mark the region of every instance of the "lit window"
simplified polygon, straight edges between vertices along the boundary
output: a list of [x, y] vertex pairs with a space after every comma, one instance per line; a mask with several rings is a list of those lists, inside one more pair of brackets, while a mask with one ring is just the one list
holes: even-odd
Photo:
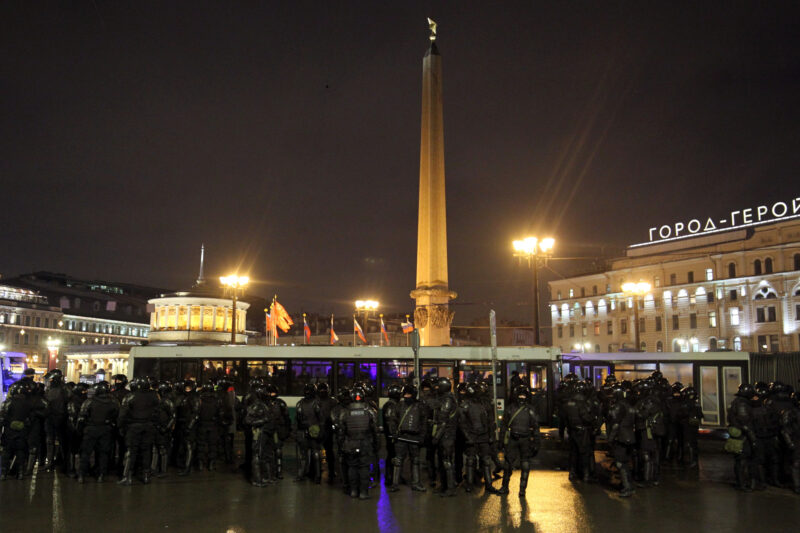
[[733, 343], [735, 352], [736, 351], [741, 351], [742, 347], [741, 338], [739, 337], [735, 337]]
[[717, 326], [716, 313], [715, 311], [711, 311], [708, 316], [709, 322], [709, 327], [715, 327]]
[[569, 298], [573, 298], [574, 296], [574, 289], [569, 289]]
[[740, 322], [739, 321], [739, 309], [737, 308], [731, 308], [730, 311], [730, 324], [734, 326], [738, 326]]
[[713, 274], [713, 270], [712, 268], [708, 268], [707, 270], [706, 268], [706, 280], [708, 281], [712, 281], [714, 278]]

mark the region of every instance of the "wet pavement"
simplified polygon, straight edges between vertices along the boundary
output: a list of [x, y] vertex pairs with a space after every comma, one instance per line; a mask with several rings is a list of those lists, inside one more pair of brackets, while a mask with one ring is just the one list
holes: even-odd
[[[563, 468], [566, 453], [553, 446], [539, 454], [525, 500], [517, 497], [519, 474], [513, 477], [510, 496], [485, 495], [482, 488], [469, 495], [461, 490], [456, 498], [441, 498], [431, 493], [413, 493], [406, 487], [391, 495], [382, 488], [374, 490], [369, 501], [351, 500], [337, 487], [294, 482], [288, 477], [279, 484], [261, 489], [248, 485], [241, 475], [225, 470], [182, 478], [171, 472], [167, 478], [155, 480], [148, 486], [119, 487], [112, 481], [100, 484], [88, 480], [83, 486], [59, 473], [38, 472], [34, 478], [0, 482], [0, 532], [187, 531], [252, 532], [259, 531], [390, 532], [413, 531], [508, 531], [565, 532], [604, 531], [622, 532], [729, 531], [794, 531], [800, 523], [800, 497], [787, 490], [772, 488], [747, 495], [731, 488], [731, 457], [718, 453], [719, 443], [705, 443], [699, 472], [665, 467], [661, 486], [639, 490], [631, 499], [619, 498], [608, 484], [571, 484]], [[289, 467], [293, 466], [291, 449], [287, 446]], [[598, 461], [604, 461], [605, 453], [597, 452]]]

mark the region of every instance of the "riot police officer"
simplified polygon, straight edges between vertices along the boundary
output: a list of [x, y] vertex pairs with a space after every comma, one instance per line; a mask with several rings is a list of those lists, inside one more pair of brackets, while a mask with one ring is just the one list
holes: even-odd
[[79, 412], [78, 427], [82, 432], [80, 463], [78, 469], [78, 482], [82, 484], [89, 471], [91, 453], [95, 453], [95, 462], [98, 483], [102, 482], [107, 473], [109, 457], [113, 447], [114, 427], [118, 419], [120, 407], [115, 398], [110, 395], [110, 386], [108, 382], [102, 381], [94, 385], [93, 397], [84, 401]]
[[342, 412], [338, 424], [341, 449], [347, 460], [350, 496], [364, 500], [369, 498], [369, 465], [370, 457], [373, 453], [371, 448], [377, 437], [377, 429], [378, 423], [374, 411], [367, 405], [364, 390], [359, 387], [355, 387], [351, 393], [351, 402]]
[[2, 460], [0, 476], [0, 480], [6, 480], [16, 465], [18, 479], [23, 479], [28, 448], [28, 434], [32, 415], [33, 405], [26, 396], [25, 391], [26, 384], [19, 381], [9, 387], [8, 396], [0, 408], [0, 441], [2, 449]]
[[628, 392], [621, 383], [613, 383], [611, 387], [611, 402], [606, 419], [607, 438], [615, 464], [619, 472], [621, 483], [620, 496], [629, 498], [635, 491], [632, 481], [632, 463], [636, 454], [635, 446], [636, 442], [635, 429], [636, 411], [627, 398]]
[[280, 414], [277, 421], [276, 433], [278, 441], [274, 450], [275, 458], [275, 475], [278, 481], [283, 479], [282, 471], [283, 457], [282, 452], [284, 443], [289, 437], [291, 433], [291, 421], [287, 404], [284, 400], [279, 397], [279, 391], [276, 385], [271, 383], [266, 385], [269, 398], [269, 402]]
[[30, 381], [26, 381], [24, 389], [27, 400], [31, 403], [32, 408], [27, 430], [28, 440], [28, 459], [25, 468], [25, 475], [32, 475], [34, 467], [40, 455], [44, 434], [44, 425], [47, 414], [48, 408], [44, 395], [45, 391], [42, 383], [33, 382], [31, 377]]
[[465, 442], [466, 467], [467, 479], [465, 490], [471, 493], [475, 480], [475, 472], [479, 462], [482, 466], [486, 493], [499, 494], [499, 491], [492, 486], [492, 474], [493, 466], [492, 462], [491, 435], [493, 421], [489, 421], [489, 416], [479, 397], [479, 389], [477, 383], [467, 383], [466, 388], [466, 401], [459, 406], [458, 425], [464, 436]]
[[266, 385], [262, 377], [255, 377], [250, 381], [248, 393], [244, 397], [239, 405], [240, 413], [240, 418], [242, 421], [242, 427], [244, 434], [244, 463], [242, 466], [246, 472], [250, 472], [252, 468], [252, 450], [253, 440], [252, 442], [253, 433], [247, 423], [244, 419], [251, 403], [257, 400], [257, 395], [254, 390], [259, 386]]
[[523, 384], [519, 384], [514, 388], [510, 403], [506, 408], [504, 417], [500, 432], [500, 439], [504, 452], [505, 460], [502, 486], [499, 492], [503, 494], [509, 494], [509, 485], [514, 465], [518, 463], [521, 469], [519, 493], [519, 497], [525, 497], [532, 460], [538, 452], [541, 442], [541, 438], [538, 420], [534, 408], [528, 401], [529, 393], [527, 386]]
[[794, 392], [791, 397], [792, 404], [786, 408], [781, 412], [781, 434], [784, 444], [791, 454], [791, 465], [790, 469], [792, 488], [796, 494], [800, 494], [800, 394]]
[[[420, 400], [425, 410], [426, 424], [427, 428], [432, 428], [433, 422], [433, 415], [437, 406], [437, 397], [433, 389], [433, 381], [427, 377], [422, 380], [420, 388]], [[431, 487], [435, 487], [437, 475], [437, 458], [436, 447], [432, 441], [432, 436], [428, 430], [425, 436], [423, 447], [424, 453], [424, 461], [426, 465], [428, 474], [428, 480]]]
[[131, 394], [127, 395], [123, 401], [120, 410], [118, 423], [125, 437], [126, 453], [122, 478], [118, 483], [122, 485], [132, 485], [132, 475], [138, 459], [142, 460], [143, 480], [146, 485], [150, 482], [150, 474], [152, 447], [154, 439], [155, 427], [154, 423], [156, 419], [159, 402], [157, 393], [150, 389], [148, 381], [143, 378], [135, 378], [131, 383]]
[[[115, 425], [114, 430], [114, 435], [115, 451], [111, 458], [116, 461], [116, 467], [117, 473], [121, 478], [123, 471], [125, 451], [126, 451], [124, 438], [119, 427]], [[111, 394], [120, 406], [125, 397], [129, 394], [128, 385], [128, 379], [126, 375], [122, 374], [117, 374], [112, 377], [111, 390]]]
[[393, 384], [388, 387], [387, 392], [388, 399], [382, 408], [383, 431], [386, 443], [385, 474], [385, 485], [391, 485], [393, 477], [393, 461], [397, 455], [394, 441], [392, 437], [398, 433], [395, 424], [399, 419], [397, 413], [402, 395], [402, 387], [398, 384]]
[[452, 387], [450, 380], [445, 377], [439, 377], [436, 386], [437, 400], [433, 417], [432, 440], [437, 449], [437, 454], [440, 461], [441, 487], [440, 495], [444, 497], [456, 496], [455, 453], [455, 444], [458, 427], [458, 405], [451, 391]]
[[154, 451], [152, 460], [151, 469], [159, 477], [166, 476], [168, 467], [169, 457], [169, 451], [172, 445], [172, 437], [176, 422], [176, 407], [172, 399], [172, 385], [165, 381], [158, 384], [159, 404], [158, 413], [155, 425]]
[[678, 423], [680, 430], [680, 438], [684, 447], [682, 457], [684, 465], [690, 468], [697, 466], [698, 452], [698, 436], [700, 424], [703, 418], [702, 410], [698, 402], [696, 389], [692, 386], [687, 386], [681, 390], [681, 399], [680, 408], [678, 412]]
[[272, 403], [271, 409], [267, 387], [261, 383], [257, 383], [252, 390], [253, 394], [244, 419], [247, 427], [251, 428], [253, 435], [252, 441], [253, 445], [251, 471], [251, 482], [254, 486], [262, 487], [275, 482], [274, 473], [274, 449], [276, 445], [275, 435], [280, 414], [276, 404]]
[[411, 462], [412, 481], [411, 486], [412, 490], [422, 492], [426, 490], [420, 480], [421, 452], [427, 430], [427, 415], [425, 406], [417, 400], [417, 391], [414, 385], [407, 384], [402, 389], [402, 399], [399, 403], [394, 418], [391, 422], [394, 432], [391, 437], [395, 445], [396, 456], [393, 460], [392, 484], [389, 490], [393, 492], [399, 490], [399, 481], [405, 459], [409, 458]]
[[72, 451], [72, 455], [68, 461], [68, 470], [70, 477], [76, 477], [80, 464], [80, 454], [82, 446], [83, 432], [79, 424], [80, 411], [83, 404], [88, 398], [89, 385], [84, 383], [78, 383], [74, 388], [67, 404], [67, 420], [69, 440], [68, 448]]
[[336, 399], [330, 396], [330, 388], [327, 383], [323, 382], [317, 386], [317, 394], [322, 424], [322, 445], [324, 449], [328, 471], [328, 483], [332, 485], [335, 481], [337, 460], [335, 456], [332, 411], [337, 403]]
[[752, 465], [754, 449], [757, 445], [757, 437], [753, 427], [753, 412], [751, 401], [755, 396], [755, 391], [752, 385], [746, 383], [740, 385], [728, 412], [729, 433], [731, 437], [728, 441], [738, 442], [738, 446], [732, 451], [735, 453], [734, 470], [736, 481], [735, 488], [747, 492], [752, 491], [753, 478]]
[[48, 472], [53, 470], [56, 457], [56, 441], [59, 445], [59, 453], [62, 457], [65, 474], [69, 474], [71, 470], [70, 466], [73, 462], [73, 453], [77, 454], [79, 450], [70, 450], [69, 446], [70, 442], [67, 420], [67, 406], [69, 399], [69, 394], [64, 385], [63, 376], [60, 370], [52, 370], [44, 377], [48, 384], [45, 394], [45, 398], [47, 402], [47, 414], [45, 419], [46, 451], [45, 467]]
[[298, 471], [295, 481], [303, 481], [313, 470], [315, 483], [321, 483], [321, 458], [320, 453], [322, 446], [323, 421], [319, 403], [316, 397], [317, 389], [313, 383], [307, 383], [304, 387], [304, 396], [296, 405], [296, 438], [299, 450]]
[[183, 468], [178, 474], [184, 476], [191, 473], [197, 441], [197, 426], [199, 419], [200, 400], [196, 392], [196, 385], [193, 379], [187, 379], [179, 383], [178, 388], [182, 393], [176, 406], [176, 427], [175, 432], [178, 464], [183, 463]]
[[569, 481], [581, 480], [588, 482], [592, 475], [591, 468], [593, 463], [591, 456], [593, 452], [591, 435], [594, 429], [595, 418], [587, 398], [588, 386], [584, 381], [575, 380], [567, 391], [568, 393], [560, 406], [568, 432], [570, 448], [569, 463]]
[[659, 485], [659, 454], [657, 438], [659, 434], [665, 434], [662, 407], [653, 380], [648, 378], [639, 383], [640, 397], [635, 405], [636, 413], [636, 431], [641, 482], [639, 486], [646, 487]]
[[219, 428], [230, 423], [230, 415], [219, 396], [215, 393], [214, 386], [210, 383], [206, 383], [199, 389], [199, 401], [197, 429], [198, 470], [202, 471], [207, 465], [208, 471], [214, 471], [216, 467], [217, 452], [220, 436]]

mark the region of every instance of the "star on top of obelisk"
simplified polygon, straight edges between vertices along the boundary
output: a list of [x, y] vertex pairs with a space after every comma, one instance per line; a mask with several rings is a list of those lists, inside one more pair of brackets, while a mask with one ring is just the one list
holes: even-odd
[[430, 18], [429, 16], [427, 19], [429, 25], [430, 33], [431, 31], [429, 38], [432, 42], [436, 40], [437, 34], [437, 23]]

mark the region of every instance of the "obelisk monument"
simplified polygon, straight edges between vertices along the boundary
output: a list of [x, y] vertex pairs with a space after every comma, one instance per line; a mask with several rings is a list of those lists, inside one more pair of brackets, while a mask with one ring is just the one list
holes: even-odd
[[423, 59], [422, 112], [421, 123], [420, 171], [416, 289], [410, 293], [415, 302], [415, 326], [419, 329], [421, 346], [450, 345], [450, 326], [454, 313], [449, 310], [449, 301], [458, 295], [449, 290], [448, 282], [445, 180], [442, 102], [442, 71], [441, 58], [436, 43], [436, 23], [429, 19], [431, 45]]

